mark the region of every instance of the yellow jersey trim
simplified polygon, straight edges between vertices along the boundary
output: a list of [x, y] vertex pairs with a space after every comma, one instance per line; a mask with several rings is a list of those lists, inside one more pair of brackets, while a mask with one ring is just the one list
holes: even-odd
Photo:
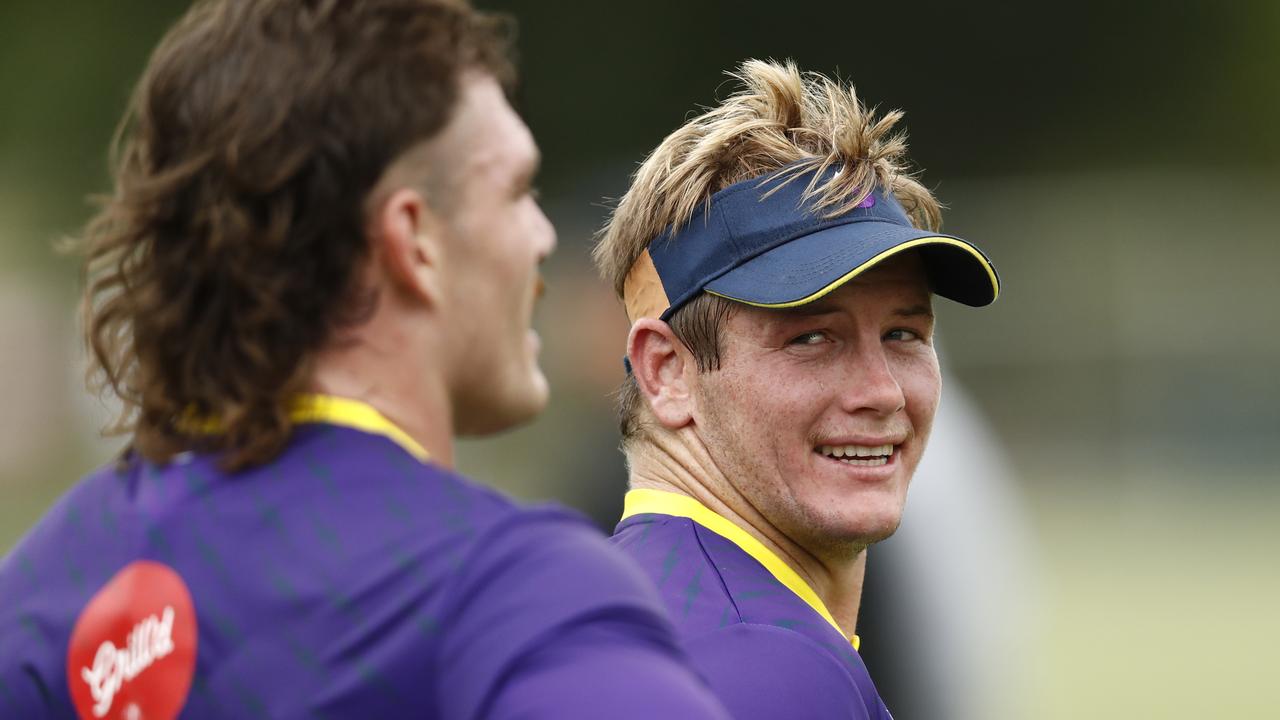
[[743, 304], [766, 308], [785, 308], [801, 306], [815, 301], [830, 293], [873, 265], [904, 251], [923, 245], [945, 244], [963, 249], [977, 259], [985, 270], [993, 289], [992, 303], [999, 297], [999, 284], [998, 277], [990, 263], [982, 253], [967, 243], [952, 238], [937, 236], [916, 239], [883, 251], [812, 294], [796, 300], [778, 303], [762, 303], [745, 300], [709, 290], [705, 292]]
[[[678, 493], [649, 489], [634, 489], [625, 494], [623, 520], [642, 514], [659, 514], [687, 518], [730, 541], [759, 562], [781, 583], [816, 611], [844, 637], [845, 634], [815, 591], [786, 563], [757, 539], [735, 524], [706, 507], [693, 498]], [[860, 638], [856, 634], [849, 639], [855, 650], [860, 648]]]
[[420, 461], [426, 462], [430, 456], [425, 448], [369, 404], [353, 399], [321, 394], [304, 394], [296, 397], [290, 407], [290, 419], [295, 423], [323, 423], [346, 427], [388, 438]]

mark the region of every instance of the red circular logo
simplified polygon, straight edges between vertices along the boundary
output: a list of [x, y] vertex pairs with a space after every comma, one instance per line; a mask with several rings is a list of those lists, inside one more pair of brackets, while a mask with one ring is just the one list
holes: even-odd
[[67, 654], [67, 679], [73, 701], [81, 720], [168, 720], [177, 716], [185, 702], [194, 674], [197, 642], [197, 627], [194, 607], [188, 587], [171, 567], [152, 561], [134, 561], [115, 575], [84, 607], [74, 627]]

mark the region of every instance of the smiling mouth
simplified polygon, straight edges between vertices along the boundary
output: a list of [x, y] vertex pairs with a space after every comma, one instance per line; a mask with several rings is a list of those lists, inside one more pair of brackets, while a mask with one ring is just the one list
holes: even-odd
[[816, 447], [814, 452], [829, 458], [849, 465], [869, 467], [883, 466], [891, 460], [896, 447], [890, 443], [876, 446], [850, 445], [824, 445]]

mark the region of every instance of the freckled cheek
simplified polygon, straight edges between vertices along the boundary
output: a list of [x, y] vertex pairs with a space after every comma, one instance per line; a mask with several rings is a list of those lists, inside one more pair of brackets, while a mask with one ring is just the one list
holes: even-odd
[[906, 409], [918, 436], [927, 437], [939, 404], [941, 388], [941, 378], [936, 359], [931, 362], [923, 361], [908, 368], [899, 378], [906, 402]]
[[749, 395], [757, 400], [760, 411], [770, 414], [760, 418], [774, 416], [780, 419], [796, 419], [816, 411], [830, 397], [838, 393], [838, 383], [811, 373], [791, 373], [775, 368], [763, 368], [751, 375]]
[[737, 372], [723, 368], [717, 372], [701, 375], [702, 382], [700, 392], [710, 403], [714, 421], [728, 428], [739, 438], [761, 447], [775, 445], [780, 436], [800, 428], [800, 412], [806, 406], [801, 394], [806, 391], [805, 382], [795, 382], [794, 378], [782, 378], [764, 368]]
[[744, 422], [747, 418], [772, 416], [778, 412], [773, 400], [777, 399], [765, 384], [760, 383], [758, 378], [748, 374], [725, 378], [726, 382], [711, 385], [709, 389], [715, 399], [723, 406], [732, 406], [734, 418], [737, 422], [750, 426], [749, 422]]

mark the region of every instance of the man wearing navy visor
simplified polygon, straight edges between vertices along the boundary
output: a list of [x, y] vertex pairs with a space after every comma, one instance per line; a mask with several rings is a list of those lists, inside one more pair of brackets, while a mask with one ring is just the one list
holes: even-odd
[[868, 547], [898, 528], [912, 474], [922, 456], [939, 400], [941, 378], [933, 341], [932, 295], [977, 307], [996, 300], [999, 277], [983, 252], [964, 240], [939, 233], [939, 203], [907, 170], [904, 140], [891, 132], [901, 113], [876, 117], [862, 106], [852, 88], [786, 64], [750, 60], [735, 73], [742, 89], [669, 135], [643, 163], [599, 238], [594, 256], [622, 299], [632, 325], [627, 342], [628, 374], [620, 394], [622, 434], [631, 487], [614, 539], [653, 577], [696, 664], [736, 718], [890, 718], [857, 652], [856, 622]]

